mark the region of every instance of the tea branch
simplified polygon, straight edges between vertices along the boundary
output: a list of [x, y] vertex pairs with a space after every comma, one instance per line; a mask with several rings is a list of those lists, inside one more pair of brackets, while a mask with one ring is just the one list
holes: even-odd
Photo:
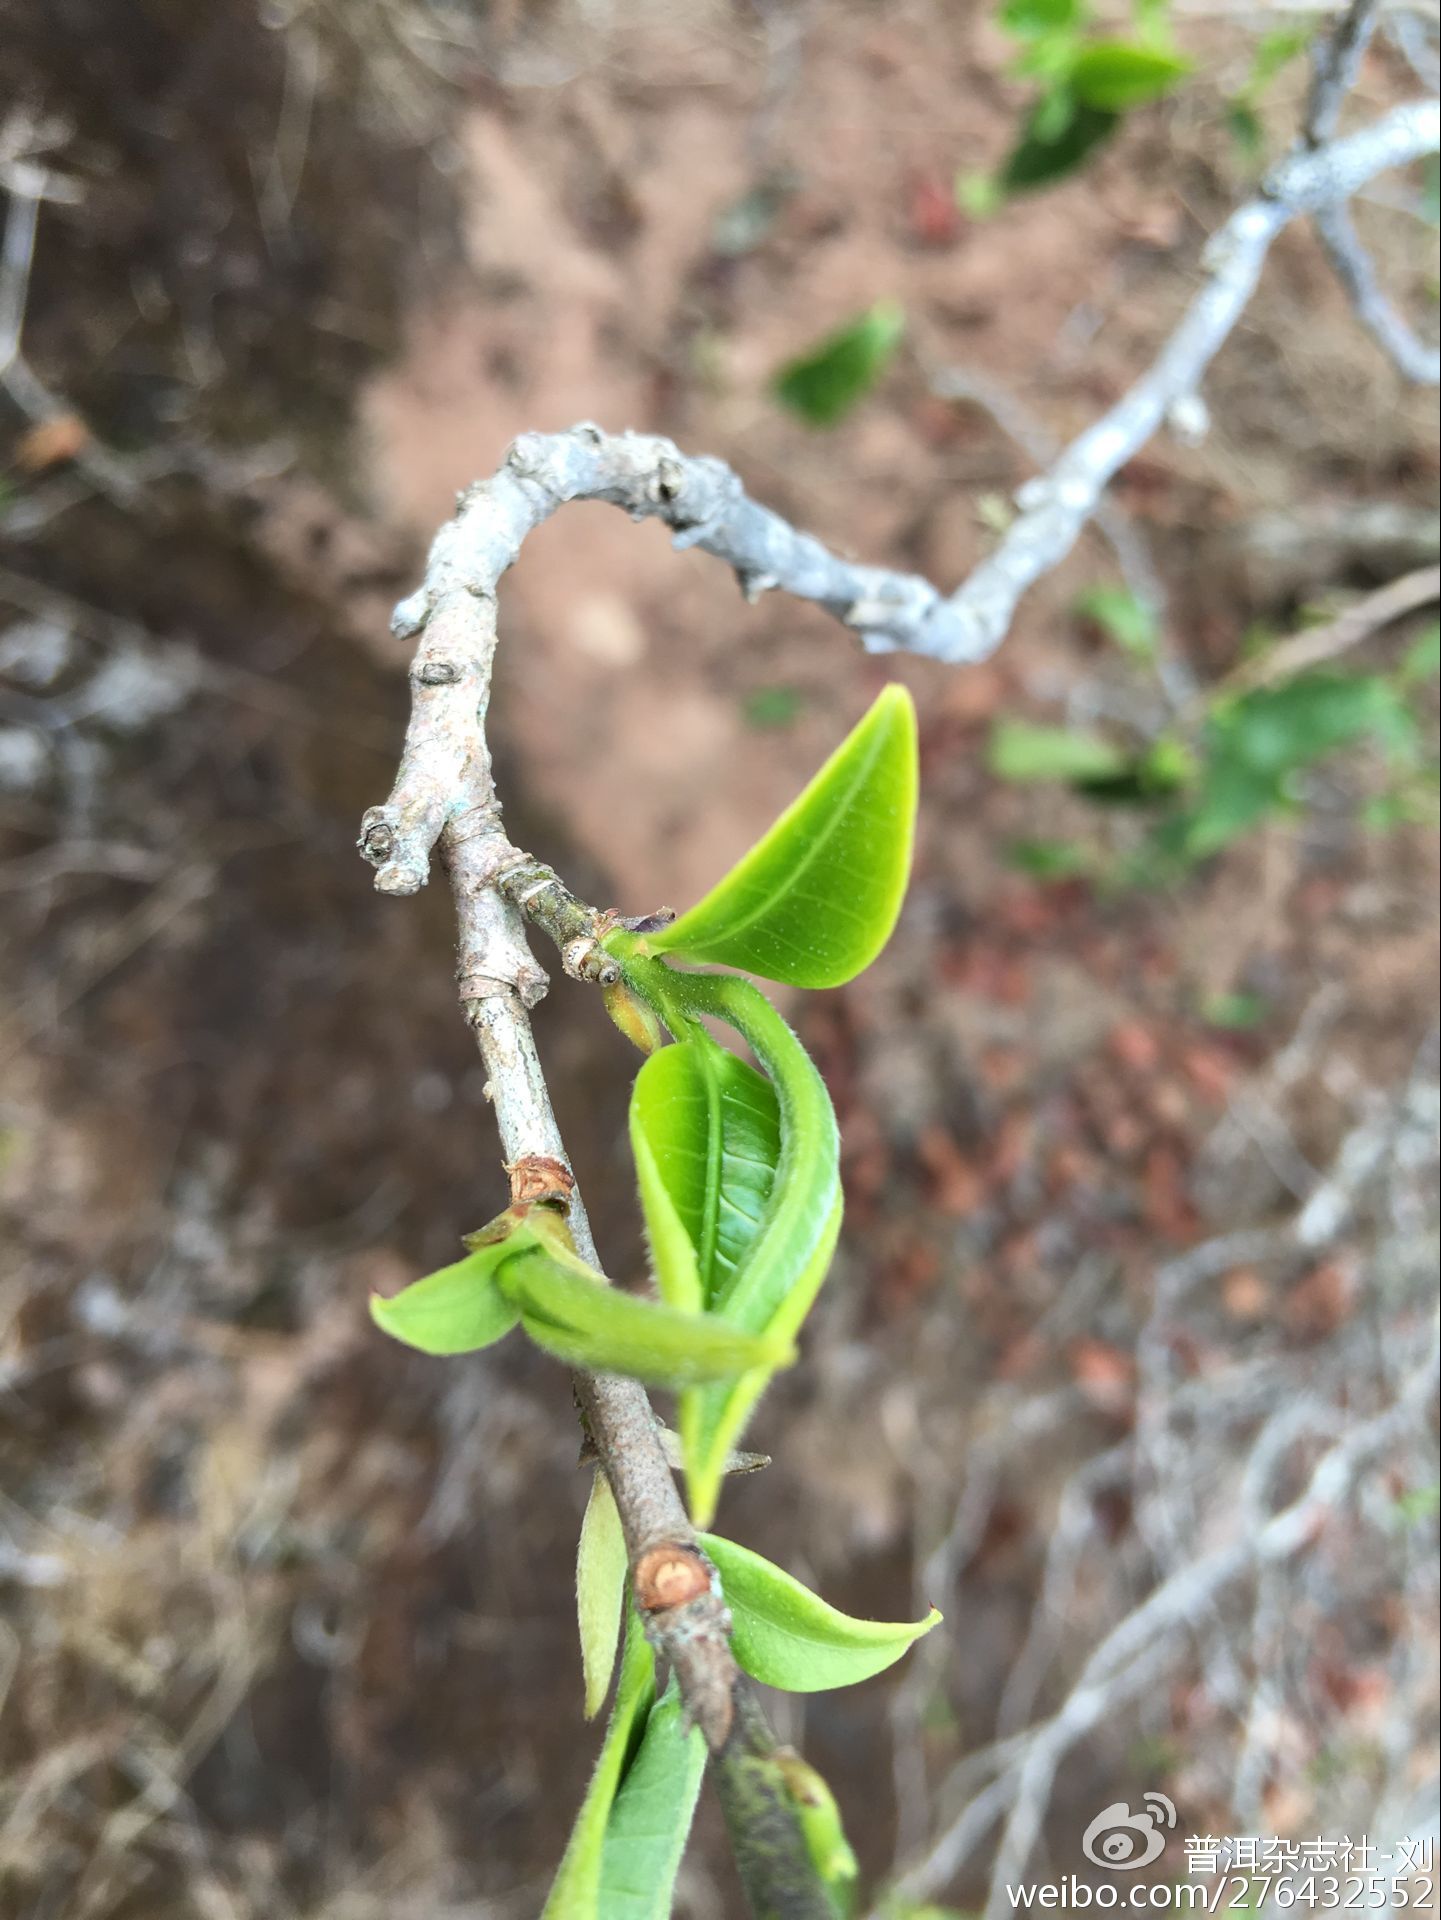
[[[524, 912], [558, 942], [565, 967], [581, 978], [604, 980], [608, 964], [596, 941], [601, 917], [575, 898], [553, 872], [514, 847], [504, 832], [484, 730], [498, 633], [494, 580], [546, 497], [510, 463], [491, 486], [470, 491], [455, 522], [438, 538], [423, 590], [400, 610], [399, 627], [420, 637], [411, 672], [412, 709], [399, 774], [389, 802], [365, 814], [360, 843], [383, 891], [408, 894], [424, 882], [433, 848], [448, 873], [458, 926], [457, 979], [462, 1006], [482, 1056], [514, 1199], [564, 1196], [575, 1247], [588, 1262], [601, 1265], [553, 1112], [528, 1015], [549, 984], [527, 943]], [[573, 1384], [590, 1443], [611, 1487], [622, 1524], [634, 1595], [655, 1650], [675, 1671], [689, 1715], [706, 1737], [728, 1814], [740, 1807], [726, 1785], [775, 1744], [730, 1651], [730, 1619], [715, 1571], [700, 1549], [668, 1464], [663, 1433], [643, 1387], [631, 1379], [576, 1371]], [[752, 1833], [733, 1827], [731, 1840], [747, 1884], [770, 1888], [763, 1911], [784, 1920], [828, 1920], [824, 1892], [813, 1873], [794, 1812], [776, 1781], [762, 1773], [752, 1783], [768, 1799], [765, 1858], [758, 1858]], [[594, 445], [585, 433], [561, 438]]]
[[[437, 842], [450, 882], [458, 924], [457, 979], [461, 1003], [483, 1057], [506, 1165], [519, 1192], [528, 1164], [543, 1159], [569, 1167], [539, 1062], [527, 1012], [546, 992], [548, 978], [529, 950], [521, 912], [501, 890], [501, 878], [522, 868], [525, 859], [503, 833], [484, 727], [497, 636], [495, 599], [479, 585], [432, 572], [430, 610], [411, 671], [412, 711], [400, 776], [389, 804], [365, 815], [361, 844], [367, 858], [381, 866], [376, 883], [387, 892], [411, 892], [410, 848]], [[671, 1475], [647, 1395], [634, 1381], [579, 1374], [576, 1389], [594, 1447], [615, 1493], [632, 1568], [660, 1548], [684, 1562], [695, 1554], [693, 1532]], [[728, 1617], [709, 1576], [675, 1611], [654, 1610], [649, 1621], [657, 1644], [678, 1671], [693, 1716], [715, 1749], [729, 1734], [735, 1669], [727, 1643]], [[567, 1210], [577, 1249], [590, 1264], [600, 1266], [582, 1198], [571, 1190]]]

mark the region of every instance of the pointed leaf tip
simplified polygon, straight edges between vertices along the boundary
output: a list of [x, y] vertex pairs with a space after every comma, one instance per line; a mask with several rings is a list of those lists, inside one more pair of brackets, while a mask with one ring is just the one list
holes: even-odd
[[914, 705], [906, 688], [886, 687], [865, 716], [768, 832], [697, 905], [646, 940], [649, 951], [734, 967], [778, 981], [814, 988], [840, 985], [856, 976], [877, 957], [896, 923], [909, 873], [917, 798], [918, 747]]
[[764, 1684], [797, 1693], [827, 1690], [863, 1681], [895, 1663], [913, 1643], [942, 1620], [935, 1608], [920, 1622], [889, 1623], [853, 1618], [835, 1609], [790, 1574], [746, 1548], [718, 1536], [702, 1534], [699, 1542], [721, 1575], [724, 1597], [733, 1617], [733, 1647], [740, 1667]]

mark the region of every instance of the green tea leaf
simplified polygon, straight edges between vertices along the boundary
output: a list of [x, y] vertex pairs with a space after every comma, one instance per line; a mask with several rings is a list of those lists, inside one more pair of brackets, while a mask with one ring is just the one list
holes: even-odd
[[695, 1039], [654, 1054], [638, 1073], [631, 1099], [630, 1128], [648, 1229], [662, 1296], [679, 1307], [688, 1288], [696, 1289], [695, 1307], [711, 1304], [756, 1236], [773, 1187], [780, 1154], [779, 1106], [770, 1082], [736, 1056], [700, 1032]]
[[988, 746], [988, 769], [998, 778], [1016, 783], [1089, 781], [1123, 776], [1131, 764], [1126, 754], [1100, 736], [1066, 728], [1034, 725], [1024, 720], [1004, 719], [995, 723]]
[[724, 1597], [733, 1617], [733, 1648], [740, 1667], [764, 1684], [795, 1692], [813, 1692], [854, 1684], [888, 1668], [943, 1618], [935, 1608], [918, 1623], [884, 1623], [852, 1618], [831, 1607], [792, 1576], [754, 1552], [718, 1536], [702, 1534], [700, 1544], [721, 1575]]
[[1163, 850], [1175, 852], [1190, 862], [1209, 858], [1273, 813], [1284, 810], [1290, 804], [1283, 784], [1273, 775], [1258, 773], [1233, 760], [1222, 760], [1207, 767], [1196, 806], [1165, 828], [1159, 836]]
[[1151, 661], [1156, 657], [1159, 635], [1155, 612], [1126, 587], [1098, 586], [1080, 594], [1075, 603], [1076, 611], [1099, 627], [1121, 650], [1140, 660]]
[[1099, 863], [1093, 850], [1079, 841], [1054, 839], [1022, 839], [1010, 843], [1006, 850], [1007, 863], [1015, 870], [1044, 881], [1063, 881], [1094, 874]]
[[617, 1791], [634, 1754], [654, 1697], [654, 1657], [637, 1618], [631, 1613], [616, 1698], [598, 1761], [540, 1920], [606, 1920], [599, 1903], [606, 1832]]
[[754, 985], [731, 975], [675, 973], [666, 963], [632, 955], [625, 960], [627, 976], [655, 1006], [673, 1032], [688, 1038], [706, 1037], [700, 1017], [714, 1017], [732, 1026], [750, 1046], [768, 1075], [779, 1106], [781, 1146], [772, 1197], [758, 1232], [727, 1283], [718, 1289], [715, 1307], [734, 1325], [757, 1333], [770, 1330], [794, 1282], [827, 1232], [839, 1188], [839, 1139], [830, 1098], [815, 1066], [783, 1019]]
[[1099, 42], [1082, 49], [1069, 70], [1069, 84], [1083, 107], [1116, 115], [1141, 106], [1170, 93], [1191, 72], [1191, 61], [1152, 47], [1116, 41]]
[[775, 377], [773, 389], [779, 401], [811, 424], [826, 427], [837, 424], [873, 386], [889, 363], [904, 332], [904, 312], [894, 300], [882, 300], [821, 342], [818, 346], [784, 366]]
[[698, 1728], [686, 1729], [678, 1686], [673, 1676], [665, 1693], [648, 1714], [640, 1744], [614, 1802], [605, 1833], [597, 1910], [601, 1920], [670, 1920], [675, 1881], [692, 1823], [707, 1758], [704, 1739]]
[[1086, 17], [1087, 10], [1082, 0], [1004, 0], [998, 16], [1001, 28], [1014, 37], [1024, 39], [1038, 39], [1068, 32], [1080, 26]]
[[[1048, 95], [1032, 111], [1022, 129], [1021, 136], [1000, 171], [999, 184], [1006, 193], [1033, 191], [1050, 185], [1077, 170], [1114, 131], [1120, 116], [1077, 101], [1068, 91]], [[1058, 98], [1064, 103], [1064, 113], [1054, 104]]]
[[692, 960], [727, 965], [807, 988], [847, 982], [873, 961], [894, 929], [909, 872], [917, 794], [917, 738], [913, 702], [904, 688], [886, 687], [866, 715], [772, 828], [698, 904], [644, 942], [652, 954], [674, 953]]
[[745, 1374], [759, 1366], [771, 1371], [794, 1360], [794, 1349], [787, 1338], [749, 1333], [712, 1316], [686, 1312], [618, 1290], [582, 1266], [578, 1271], [541, 1253], [518, 1255], [501, 1268], [501, 1284], [519, 1309], [524, 1330], [535, 1343], [570, 1364], [594, 1371], [619, 1373], [659, 1386], [681, 1387]]
[[609, 1689], [619, 1639], [629, 1562], [618, 1512], [606, 1473], [597, 1468], [580, 1532], [577, 1561], [577, 1612], [582, 1655], [585, 1718], [592, 1719], [599, 1712]]
[[1194, 782], [1198, 765], [1189, 746], [1177, 736], [1163, 735], [1142, 753], [1126, 759], [1118, 771], [1075, 777], [1070, 784], [1087, 798], [1098, 803], [1116, 806], [1153, 806], [1161, 799]]
[[[702, 1285], [697, 1247], [660, 1164], [671, 1129], [660, 1116], [637, 1116], [638, 1081], [631, 1097], [630, 1136], [652, 1267], [662, 1300], [681, 1311], [699, 1313], [706, 1307], [706, 1290]], [[651, 1058], [662, 1059], [676, 1049], [669, 1048]]]
[[380, 1326], [428, 1352], [464, 1352], [499, 1336], [519, 1320], [534, 1342], [573, 1365], [626, 1374], [660, 1385], [685, 1386], [702, 1381], [733, 1378], [760, 1366], [773, 1369], [795, 1357], [788, 1337], [766, 1335], [620, 1291], [578, 1256], [563, 1216], [547, 1205], [511, 1208], [467, 1240], [471, 1257], [406, 1289], [392, 1300], [372, 1300], [372, 1313]]
[[847, 1920], [852, 1910], [860, 1866], [845, 1834], [838, 1806], [824, 1778], [792, 1749], [780, 1747], [774, 1756], [789, 1798], [795, 1810], [809, 1858], [826, 1893], [835, 1920]]
[[1270, 815], [1293, 809], [1295, 776], [1339, 748], [1368, 737], [1404, 766], [1414, 753], [1418, 725], [1400, 690], [1380, 675], [1313, 672], [1277, 686], [1258, 688], [1217, 704], [1208, 720], [1196, 804], [1162, 830], [1162, 849], [1192, 861], [1210, 857]]
[[[667, 963], [641, 955], [637, 936], [612, 934], [606, 949], [622, 961], [627, 981], [681, 1040], [713, 1046], [701, 1018], [718, 1018], [733, 1027], [750, 1046], [767, 1075], [779, 1109], [780, 1148], [773, 1187], [754, 1238], [737, 1256], [733, 1272], [716, 1286], [711, 1315], [773, 1338], [790, 1339], [797, 1333], [827, 1271], [840, 1222], [839, 1141], [830, 1099], [816, 1068], [782, 1018], [753, 984], [732, 976], [675, 972]], [[680, 1395], [679, 1419], [692, 1516], [703, 1526], [712, 1516], [728, 1454], [771, 1374], [760, 1367], [725, 1389], [697, 1389]]]
[[1283, 685], [1253, 690], [1214, 711], [1208, 732], [1215, 751], [1259, 774], [1280, 774], [1312, 763], [1329, 753], [1368, 734], [1384, 745], [1395, 745], [1410, 737], [1414, 720], [1395, 690], [1380, 675], [1347, 675], [1318, 672], [1298, 677]]
[[384, 1331], [405, 1344], [432, 1355], [456, 1355], [480, 1350], [505, 1336], [519, 1321], [520, 1313], [500, 1287], [495, 1274], [501, 1262], [497, 1255], [483, 1249], [412, 1284], [390, 1299], [372, 1294], [369, 1305], [373, 1321]]
[[[773, 1369], [756, 1369], [727, 1385], [692, 1389], [680, 1395], [678, 1413], [691, 1515], [697, 1525], [706, 1525], [713, 1518], [730, 1454], [771, 1378]], [[817, 1242], [804, 1263], [790, 1273], [784, 1297], [769, 1319], [771, 1337], [796, 1336], [830, 1268], [842, 1218], [842, 1197], [837, 1184], [832, 1205]]]

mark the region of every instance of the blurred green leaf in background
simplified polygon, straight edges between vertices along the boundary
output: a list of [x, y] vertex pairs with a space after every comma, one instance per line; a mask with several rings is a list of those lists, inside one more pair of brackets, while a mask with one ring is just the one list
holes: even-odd
[[802, 355], [783, 366], [774, 378], [774, 394], [783, 405], [813, 426], [828, 427], [838, 424], [874, 386], [889, 364], [904, 333], [904, 311], [896, 301], [883, 299]]

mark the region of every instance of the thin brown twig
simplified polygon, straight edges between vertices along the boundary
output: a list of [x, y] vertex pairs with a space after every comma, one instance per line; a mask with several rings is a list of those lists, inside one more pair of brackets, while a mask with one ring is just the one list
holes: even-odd
[[1427, 567], [1406, 574], [1361, 599], [1324, 625], [1302, 630], [1279, 641], [1258, 658], [1243, 663], [1207, 692], [1207, 705], [1217, 697], [1276, 685], [1343, 655], [1389, 625], [1441, 599], [1441, 567]]

